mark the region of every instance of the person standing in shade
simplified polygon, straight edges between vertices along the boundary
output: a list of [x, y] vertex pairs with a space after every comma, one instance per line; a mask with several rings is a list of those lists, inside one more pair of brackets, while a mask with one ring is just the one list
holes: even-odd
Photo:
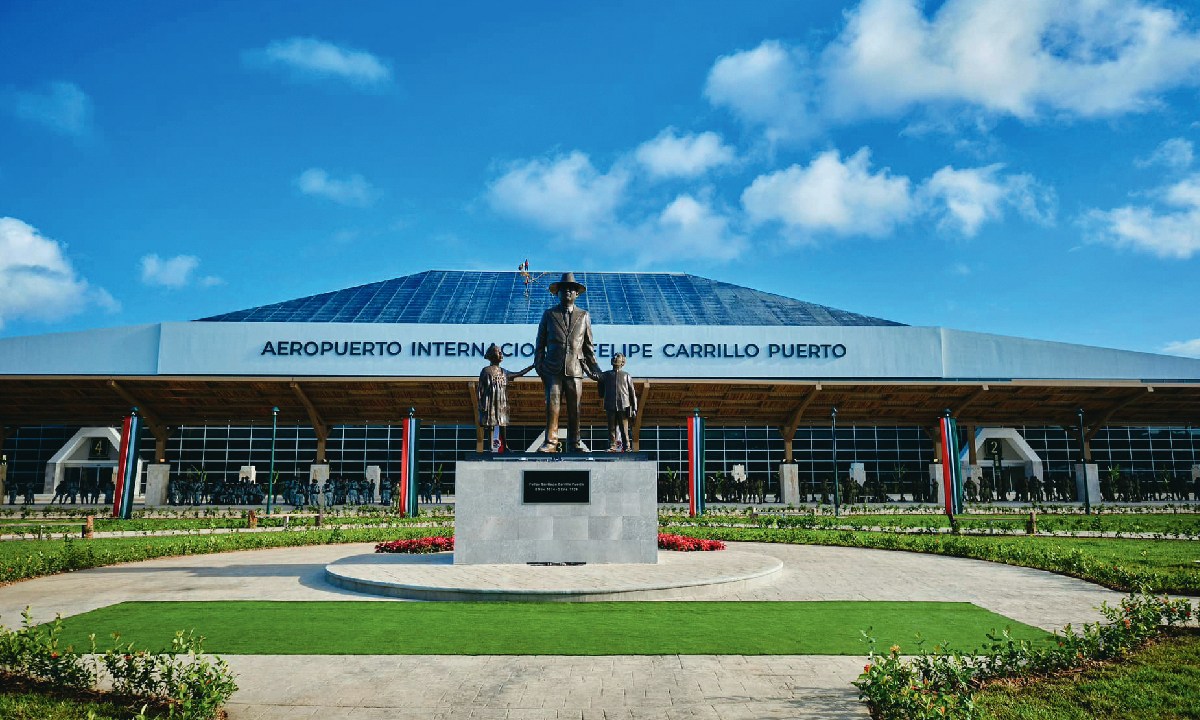
[[621, 352], [612, 357], [612, 370], [602, 373], [599, 378], [598, 393], [603, 400], [607, 418], [610, 444], [608, 452], [629, 452], [633, 450], [633, 444], [630, 428], [630, 420], [637, 415], [637, 400], [636, 391], [630, 374], [623, 370], [627, 360]]
[[597, 380], [601, 371], [595, 357], [590, 317], [587, 311], [575, 306], [576, 299], [586, 291], [586, 287], [575, 280], [572, 272], [562, 274], [560, 281], [551, 284], [548, 291], [559, 296], [560, 304], [544, 312], [538, 328], [535, 346], [535, 368], [544, 385], [546, 408], [545, 440], [538, 452], [551, 453], [559, 451], [558, 432], [561, 407], [565, 398], [568, 426], [568, 452], [588, 452], [581, 440], [579, 418], [583, 376]]
[[[491, 363], [480, 371], [477, 387], [478, 425], [484, 429], [492, 452], [501, 453], [507, 449], [506, 428], [509, 421], [507, 394], [507, 386], [510, 381], [527, 374], [534, 368], [533, 364], [518, 372], [510, 372], [501, 367], [504, 355], [500, 347], [493, 343], [486, 351], [485, 358]], [[440, 476], [437, 483], [440, 487]], [[438, 492], [440, 503], [440, 488]]]

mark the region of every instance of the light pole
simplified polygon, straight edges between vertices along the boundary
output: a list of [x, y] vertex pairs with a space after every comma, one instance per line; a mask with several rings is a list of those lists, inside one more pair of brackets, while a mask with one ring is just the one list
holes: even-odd
[[1085, 514], [1090, 515], [1090, 494], [1088, 490], [1087, 473], [1086, 442], [1086, 434], [1084, 424], [1084, 410], [1081, 406], [1077, 411], [1080, 446], [1080, 466], [1082, 481], [1081, 483], [1077, 477], [1077, 486], [1083, 497]]
[[273, 419], [272, 426], [272, 434], [270, 458], [269, 481], [267, 508], [268, 515], [273, 514], [273, 506], [274, 494], [273, 487], [275, 476], [275, 457], [277, 430], [277, 420], [279, 408], [276, 406], [272, 408], [272, 415]]
[[834, 491], [834, 503], [835, 517], [838, 517], [840, 512], [840, 478], [838, 473], [837, 454], [837, 409], [835, 405], [831, 410], [832, 430], [832, 449], [833, 469]]

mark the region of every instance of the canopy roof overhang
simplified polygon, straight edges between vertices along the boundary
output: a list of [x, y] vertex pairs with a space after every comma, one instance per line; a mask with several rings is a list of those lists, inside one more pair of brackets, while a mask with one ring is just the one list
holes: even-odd
[[[641, 425], [682, 425], [695, 408], [713, 425], [764, 425], [782, 428], [828, 424], [835, 406], [839, 425], [930, 426], [948, 409], [960, 423], [981, 426], [1042, 425], [1078, 425], [1078, 409], [1085, 411], [1085, 425], [1200, 426], [1200, 382], [1176, 382], [1069, 380], [932, 381], [795, 379], [668, 379], [634, 380], [642, 400]], [[410, 407], [424, 423], [469, 425], [474, 423], [474, 378], [409, 378], [79, 376], [0, 376], [0, 426], [118, 424], [134, 405], [156, 426], [219, 424], [245, 425], [271, 423], [273, 407], [279, 407], [279, 424], [366, 425], [395, 424], [407, 416]], [[535, 376], [514, 381], [509, 388], [510, 422], [514, 425], [541, 425], [544, 405], [542, 386]], [[593, 383], [586, 380], [582, 416], [585, 424], [603, 424], [606, 419]]]

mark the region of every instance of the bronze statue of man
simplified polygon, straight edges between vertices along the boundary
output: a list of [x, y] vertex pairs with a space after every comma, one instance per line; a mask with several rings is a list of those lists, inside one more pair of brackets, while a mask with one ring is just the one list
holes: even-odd
[[579, 418], [583, 376], [598, 379], [600, 369], [595, 357], [590, 317], [587, 311], [575, 306], [576, 299], [586, 291], [586, 287], [575, 281], [573, 273], [563, 273], [561, 280], [550, 285], [549, 291], [559, 296], [560, 304], [545, 311], [538, 327], [534, 362], [536, 370], [544, 385], [546, 405], [545, 441], [537, 452], [556, 452], [558, 448], [558, 429], [561, 406], [565, 398], [568, 426], [568, 452], [588, 452], [581, 440]]

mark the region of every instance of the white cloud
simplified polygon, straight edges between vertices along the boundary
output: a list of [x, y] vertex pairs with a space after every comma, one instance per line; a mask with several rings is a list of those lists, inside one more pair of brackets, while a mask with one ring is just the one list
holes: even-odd
[[332, 178], [325, 170], [318, 168], [310, 168], [296, 178], [295, 183], [303, 194], [322, 197], [347, 206], [365, 207], [370, 205], [377, 199], [379, 192], [362, 176], [356, 173], [343, 180]]
[[940, 216], [939, 225], [944, 229], [955, 230], [968, 237], [974, 236], [985, 222], [1002, 219], [1007, 208], [1014, 209], [1025, 218], [1045, 224], [1053, 221], [1055, 200], [1053, 193], [1042, 187], [1029, 174], [1001, 175], [1002, 164], [994, 164], [986, 167], [961, 169], [945, 166], [933, 174], [920, 188], [919, 195], [930, 205], [929, 210]]
[[[147, 254], [140, 259], [142, 283], [149, 285], [178, 289], [193, 283], [193, 274], [200, 264], [199, 257], [188, 255], [180, 255], [166, 259], [161, 258], [156, 254]], [[223, 284], [224, 280], [215, 276], [204, 276], [195, 279], [195, 284], [205, 288]]]
[[909, 217], [914, 209], [909, 178], [902, 176], [892, 176], [886, 168], [874, 173], [870, 169], [870, 150], [864, 147], [843, 162], [836, 150], [822, 152], [806, 167], [794, 165], [787, 169], [760, 176], [743, 192], [741, 201], [751, 222], [755, 224], [777, 221], [803, 235], [826, 232], [844, 236], [855, 235], [881, 236]]
[[714, 105], [725, 107], [747, 123], [765, 126], [769, 139], [776, 140], [809, 137], [815, 130], [810, 103], [812, 79], [807, 60], [799, 50], [787, 48], [777, 41], [766, 41], [754, 49], [720, 57], [709, 71], [704, 92], [706, 98]]
[[1163, 353], [1195, 358], [1200, 358], [1200, 338], [1191, 340], [1172, 342], [1165, 345], [1161, 350]]
[[117, 301], [103, 288], [91, 287], [86, 279], [79, 277], [66, 255], [64, 245], [40, 234], [35, 228], [16, 218], [0, 216], [0, 298], [0, 326], [9, 319], [24, 318], [49, 321], [58, 320], [81, 312], [91, 305], [110, 311], [120, 309]]
[[281, 67], [299, 77], [316, 78], [328, 78], [346, 81], [359, 86], [378, 86], [391, 82], [392, 72], [381, 59], [366, 51], [343, 47], [329, 42], [309, 37], [294, 37], [284, 40], [273, 41], [264, 49], [248, 53], [246, 57], [251, 64], [262, 64]]
[[67, 82], [55, 82], [49, 84], [43, 92], [21, 91], [13, 93], [11, 101], [12, 111], [18, 118], [42, 124], [58, 132], [78, 137], [84, 137], [90, 134], [92, 129], [92, 102], [84, 91], [75, 84]]
[[654, 218], [641, 225], [634, 234], [631, 248], [643, 264], [659, 260], [676, 260], [680, 258], [719, 261], [728, 261], [738, 258], [746, 248], [746, 239], [731, 230], [729, 218], [715, 210], [709, 202], [681, 193]]
[[746, 122], [763, 127], [769, 139], [804, 139], [823, 123], [897, 116], [915, 109], [963, 109], [1032, 122], [1053, 115], [1075, 118], [1109, 117], [1156, 108], [1163, 91], [1200, 84], [1200, 35], [1188, 30], [1182, 13], [1134, 0], [1091, 0], [1076, 2], [1025, 0], [1016, 8], [1010, 0], [948, 0], [928, 17], [920, 0], [865, 0], [846, 13], [847, 24], [840, 34], [808, 60], [801, 50], [773, 41], [718, 59], [711, 69], [705, 93], [712, 104], [726, 107]]
[[1191, 166], [1194, 158], [1194, 147], [1191, 142], [1183, 138], [1172, 138], [1162, 142], [1148, 157], [1136, 159], [1134, 164], [1140, 167], [1160, 166], [1174, 170], [1184, 170]]
[[723, 143], [719, 134], [710, 131], [697, 134], [678, 135], [675, 128], [669, 126], [653, 139], [642, 144], [635, 150], [635, 156], [639, 163], [644, 166], [651, 175], [657, 177], [696, 177], [715, 167], [732, 163], [736, 156], [733, 148]]
[[586, 154], [576, 151], [550, 159], [535, 159], [513, 166], [487, 188], [489, 201], [498, 212], [529, 221], [548, 230], [567, 233], [578, 238], [591, 238], [599, 228], [614, 222], [614, 212], [623, 199], [628, 179], [622, 171], [614, 169], [605, 175], [597, 171]]
[[1200, 252], [1200, 173], [1195, 173], [1180, 181], [1154, 193], [1159, 201], [1152, 205], [1129, 205], [1109, 210], [1094, 209], [1085, 214], [1083, 219], [1091, 240], [1151, 253], [1161, 258], [1188, 259]]

